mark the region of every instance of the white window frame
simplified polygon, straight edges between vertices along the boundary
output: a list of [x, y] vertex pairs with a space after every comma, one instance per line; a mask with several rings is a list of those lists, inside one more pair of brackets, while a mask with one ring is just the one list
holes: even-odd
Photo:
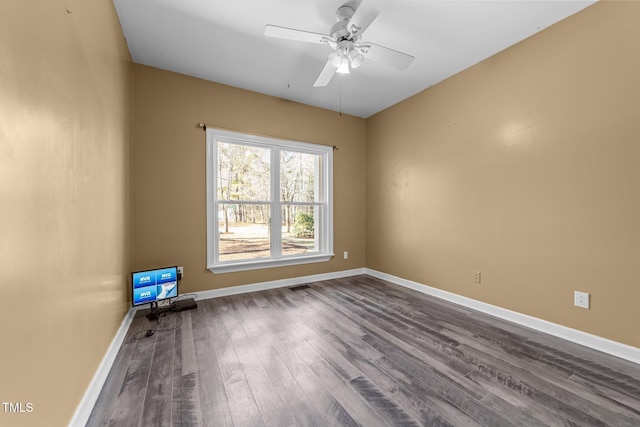
[[[207, 268], [214, 273], [224, 273], [328, 261], [334, 256], [333, 249], [333, 147], [296, 141], [284, 140], [211, 128], [206, 128], [207, 238]], [[314, 205], [322, 211], [315, 226], [318, 242], [318, 251], [292, 255], [281, 255], [281, 226], [270, 220], [271, 248], [271, 256], [266, 258], [225, 261], [219, 261], [219, 234], [218, 205], [225, 202], [218, 200], [216, 167], [218, 154], [217, 145], [220, 141], [231, 143], [263, 147], [272, 150], [271, 179], [271, 198], [269, 202], [272, 218], [275, 212], [281, 212], [283, 203], [280, 199], [279, 172], [280, 150], [287, 150], [318, 155], [322, 158], [321, 184], [317, 202], [302, 203]]]

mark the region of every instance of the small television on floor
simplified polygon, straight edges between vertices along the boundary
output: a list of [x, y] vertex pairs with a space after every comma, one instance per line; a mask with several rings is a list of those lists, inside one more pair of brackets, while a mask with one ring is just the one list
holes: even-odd
[[150, 303], [156, 303], [162, 300], [178, 297], [178, 266], [132, 272], [132, 305], [135, 306]]

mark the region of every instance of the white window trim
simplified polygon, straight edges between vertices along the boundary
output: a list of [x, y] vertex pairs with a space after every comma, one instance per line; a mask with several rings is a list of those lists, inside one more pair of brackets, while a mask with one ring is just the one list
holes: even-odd
[[[207, 268], [214, 273], [224, 273], [312, 263], [329, 261], [334, 255], [333, 250], [333, 147], [302, 142], [277, 139], [211, 128], [206, 128], [206, 156], [207, 226]], [[321, 200], [326, 200], [322, 205], [327, 207], [323, 215], [324, 224], [320, 227], [322, 235], [319, 236], [320, 246], [319, 251], [308, 254], [287, 255], [253, 260], [245, 260], [217, 262], [218, 244], [216, 237], [219, 231], [219, 226], [215, 199], [217, 195], [217, 174], [215, 173], [217, 162], [217, 143], [220, 140], [310, 153], [322, 156], [326, 171], [323, 176]], [[276, 180], [272, 178], [272, 197], [274, 206], [281, 206], [279, 194], [279, 188], [275, 188]], [[280, 174], [272, 173], [273, 177]]]

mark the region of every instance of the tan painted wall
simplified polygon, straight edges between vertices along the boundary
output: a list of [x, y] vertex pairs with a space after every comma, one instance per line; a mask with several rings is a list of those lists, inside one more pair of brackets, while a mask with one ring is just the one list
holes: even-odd
[[32, 403], [32, 413], [8, 414], [0, 405], [0, 426], [62, 426], [69, 422], [128, 309], [126, 286], [129, 263], [129, 186], [128, 171], [131, 111], [131, 63], [117, 18], [111, 1], [49, 0], [3, 0], [0, 19], [0, 402]]
[[[639, 347], [640, 277], [637, 272], [640, 258], [640, 82], [640, 24], [640, 2], [601, 2], [509, 49], [367, 120], [367, 267]], [[573, 290], [591, 292], [591, 310], [573, 308]], [[472, 271], [482, 272], [482, 284], [473, 284]]]
[[[365, 119], [344, 115], [272, 97], [140, 65], [134, 65], [134, 145], [132, 165], [134, 224], [134, 267], [138, 269], [176, 264], [184, 266], [184, 278], [181, 284], [181, 293], [190, 292], [365, 267]], [[296, 140], [326, 145], [338, 145], [340, 149], [334, 152], [334, 249], [337, 256], [328, 262], [234, 273], [214, 274], [206, 270], [205, 132], [196, 126], [200, 121], [215, 127], [278, 138]], [[349, 259], [344, 261], [342, 253], [349, 250]], [[150, 209], [162, 201], [163, 209]]]
[[[640, 347], [635, 328], [639, 321], [635, 303], [640, 297], [635, 266], [640, 254], [640, 203], [637, 195], [640, 157], [638, 111], [640, 63], [636, 44], [640, 37], [640, 5], [626, 2], [598, 4], [520, 44], [366, 121], [144, 66], [135, 65], [133, 175], [129, 180], [130, 98], [132, 92], [129, 57], [111, 1], [8, 0], [0, 17], [0, 295], [0, 401], [33, 403], [32, 414], [5, 414], [0, 406], [0, 425], [63, 425], [68, 422], [128, 308], [128, 272], [133, 269], [176, 263], [185, 266], [184, 293], [366, 266]], [[335, 156], [335, 259], [327, 263], [216, 275], [205, 270], [204, 132], [194, 126], [200, 121], [222, 128], [342, 147]], [[571, 307], [575, 288], [592, 293], [591, 311]], [[173, 197], [177, 204], [151, 215], [144, 207], [163, 197]], [[152, 164], [174, 164], [169, 173], [160, 174]], [[483, 271], [483, 283], [472, 284], [473, 270]], [[135, 238], [132, 263], [129, 236]], [[350, 251], [350, 260], [341, 260], [344, 250]]]

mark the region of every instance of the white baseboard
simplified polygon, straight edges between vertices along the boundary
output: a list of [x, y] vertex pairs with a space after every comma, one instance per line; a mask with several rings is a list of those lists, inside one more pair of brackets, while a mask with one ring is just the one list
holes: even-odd
[[265, 282], [222, 288], [198, 292], [194, 292], [198, 299], [207, 299], [246, 293], [293, 286], [316, 281], [328, 280], [358, 275], [367, 273], [365, 268], [361, 268], [307, 276], [298, 277]]
[[[128, 311], [89, 385], [69, 424], [70, 427], [80, 427], [85, 426], [102, 389], [126, 334], [135, 315], [138, 310], [146, 308], [146, 306], [137, 306], [132, 308]], [[354, 276], [367, 273], [365, 268], [313, 275], [245, 285], [204, 291], [194, 293], [199, 300], [252, 292], [293, 286], [310, 282]]]
[[[196, 298], [200, 300], [292, 286], [318, 281], [349, 277], [357, 275], [366, 274], [466, 307], [545, 333], [636, 363], [640, 364], [640, 349], [557, 324], [485, 303], [415, 282], [367, 268], [356, 269], [306, 276], [203, 291], [195, 292]], [[137, 310], [145, 307], [132, 307], [126, 315], [97, 370], [69, 425], [73, 427], [80, 427], [86, 424], [130, 325]]]
[[136, 310], [132, 308], [126, 314], [97, 370], [73, 416], [69, 424], [70, 427], [81, 427], [85, 426], [102, 389], [124, 339], [134, 317]]
[[540, 319], [449, 292], [395, 276], [370, 269], [365, 269], [367, 274], [417, 291], [426, 294], [463, 306], [551, 335], [633, 362], [640, 364], [640, 349], [581, 331]]

